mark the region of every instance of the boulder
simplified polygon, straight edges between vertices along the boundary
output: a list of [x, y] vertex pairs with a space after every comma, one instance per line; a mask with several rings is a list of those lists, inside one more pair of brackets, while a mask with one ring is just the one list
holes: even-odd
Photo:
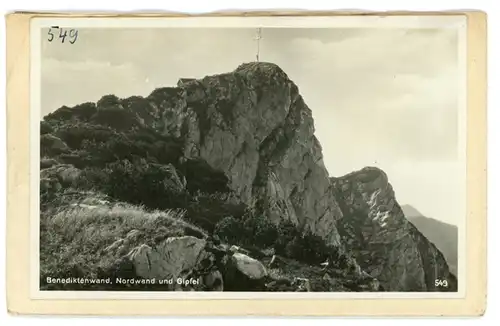
[[71, 165], [67, 164], [58, 164], [60, 165], [55, 165], [49, 168], [41, 170], [40, 175], [41, 179], [46, 179], [57, 180], [63, 186], [69, 186], [76, 185], [78, 179], [81, 174], [81, 170]]
[[133, 263], [136, 275], [145, 279], [175, 279], [188, 273], [194, 269], [202, 256], [205, 245], [205, 240], [189, 236], [177, 237], [168, 238], [153, 248], [145, 244], [143, 244], [131, 250], [126, 258]]
[[266, 283], [268, 276], [267, 270], [261, 262], [246, 255], [241, 253], [233, 253], [228, 260], [224, 259], [225, 263], [223, 267], [222, 273], [224, 277], [224, 287], [225, 291], [266, 291]]
[[233, 263], [239, 271], [250, 279], [255, 280], [261, 279], [267, 276], [267, 271], [265, 267], [261, 262], [246, 255], [239, 253], [234, 253], [231, 258]]

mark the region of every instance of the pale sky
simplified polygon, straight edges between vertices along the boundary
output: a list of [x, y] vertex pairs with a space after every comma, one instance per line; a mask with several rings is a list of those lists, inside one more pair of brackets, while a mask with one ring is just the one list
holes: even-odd
[[[261, 61], [273, 62], [280, 66], [297, 85], [315, 119], [316, 135], [322, 144], [325, 164], [331, 176], [339, 176], [367, 166], [378, 166], [387, 173], [400, 204], [410, 204], [425, 215], [453, 224], [459, 223], [463, 209], [455, 203], [464, 201], [460, 196], [462, 183], [458, 158], [458, 130], [457, 126], [459, 73], [457, 51], [457, 30], [433, 29], [305, 29], [262, 29]], [[42, 36], [42, 115], [47, 114], [64, 105], [70, 106], [87, 101], [96, 101], [106, 94], [114, 94], [121, 98], [136, 95], [146, 96], [158, 87], [173, 86], [180, 77], [199, 77], [232, 71], [242, 63], [255, 60], [256, 46], [255, 29], [190, 28], [180, 29], [80, 29], [77, 41], [73, 44], [48, 41]]]

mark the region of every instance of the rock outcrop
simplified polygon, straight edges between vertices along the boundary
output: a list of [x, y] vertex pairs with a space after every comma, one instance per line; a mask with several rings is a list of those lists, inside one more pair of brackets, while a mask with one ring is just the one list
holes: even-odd
[[250, 257], [246, 255], [240, 253], [236, 253], [231, 256], [232, 263], [240, 273], [244, 275], [250, 279], [261, 279], [267, 276], [267, 271], [263, 264], [257, 260]]
[[205, 240], [190, 236], [185, 236], [176, 238], [168, 238], [154, 248], [144, 244], [130, 251], [127, 257], [129, 261], [133, 264], [136, 275], [144, 279], [158, 279], [175, 280], [178, 278], [184, 278], [188, 273], [192, 271], [203, 258], [204, 248], [206, 243]]
[[41, 169], [40, 176], [40, 190], [42, 193], [50, 189], [60, 189], [64, 186], [71, 186], [76, 184], [81, 173], [81, 171], [73, 166], [69, 164], [59, 164], [55, 163], [55, 164], [45, 169]]
[[339, 244], [335, 223], [342, 215], [329, 189], [328, 173], [324, 165], [321, 146], [315, 136], [312, 114], [300, 95], [297, 87], [279, 67], [270, 63], [248, 63], [240, 66], [234, 72], [192, 80], [188, 83], [180, 83], [181, 87], [157, 89], [147, 98], [132, 98], [123, 100], [121, 104], [125, 109], [131, 110], [142, 124], [181, 138], [185, 142], [184, 154], [186, 158], [201, 157], [213, 168], [225, 172], [230, 181], [231, 187], [247, 205], [257, 207], [272, 220], [277, 222], [282, 219], [290, 220], [325, 238], [330, 244]]
[[[441, 291], [456, 291], [457, 287], [456, 277], [450, 273], [448, 266], [441, 252], [418, 231], [405, 217], [397, 201], [392, 187], [388, 181], [387, 175], [381, 170], [377, 168], [368, 167], [358, 171], [354, 172], [340, 178], [332, 178], [332, 190], [343, 212], [343, 218], [338, 222], [338, 226], [342, 241], [354, 256], [362, 269], [380, 281], [385, 289], [391, 291]], [[436, 286], [436, 280], [447, 280], [448, 287], [444, 288]]]

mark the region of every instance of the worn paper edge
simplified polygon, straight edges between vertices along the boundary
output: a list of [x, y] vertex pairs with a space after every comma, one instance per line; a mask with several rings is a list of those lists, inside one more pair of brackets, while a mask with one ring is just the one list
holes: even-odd
[[[196, 14], [180, 13], [111, 13], [15, 12], [6, 15], [7, 35], [7, 173], [7, 309], [10, 314], [105, 315], [175, 315], [218, 316], [241, 315], [300, 316], [479, 316], [485, 314], [486, 304], [486, 155], [486, 13], [479, 11], [416, 12], [404, 11], [383, 12], [350, 10], [344, 11], [239, 11], [225, 10], [216, 12]], [[111, 18], [126, 17], [144, 17], [263, 16], [341, 16], [346, 15], [362, 16], [433, 15], [466, 15], [467, 19], [467, 218], [467, 292], [464, 299], [344, 299], [282, 300], [135, 300], [30, 300], [29, 281], [30, 263], [29, 210], [30, 186], [29, 107], [30, 92], [29, 73], [30, 57], [29, 40], [30, 20], [35, 17], [107, 17]]]

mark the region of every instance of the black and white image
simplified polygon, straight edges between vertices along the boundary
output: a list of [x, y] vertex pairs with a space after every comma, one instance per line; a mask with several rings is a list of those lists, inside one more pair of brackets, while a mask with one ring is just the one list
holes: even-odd
[[123, 292], [288, 292], [340, 292], [457, 293], [462, 286], [464, 223], [465, 219], [464, 52], [460, 19], [407, 17], [408, 24], [377, 23], [372, 17], [357, 17], [359, 24], [308, 24], [252, 19], [233, 24], [176, 24], [148, 26], [135, 22], [118, 27], [53, 20], [38, 29], [38, 95], [39, 157], [38, 290], [42, 292], [64, 291]]

